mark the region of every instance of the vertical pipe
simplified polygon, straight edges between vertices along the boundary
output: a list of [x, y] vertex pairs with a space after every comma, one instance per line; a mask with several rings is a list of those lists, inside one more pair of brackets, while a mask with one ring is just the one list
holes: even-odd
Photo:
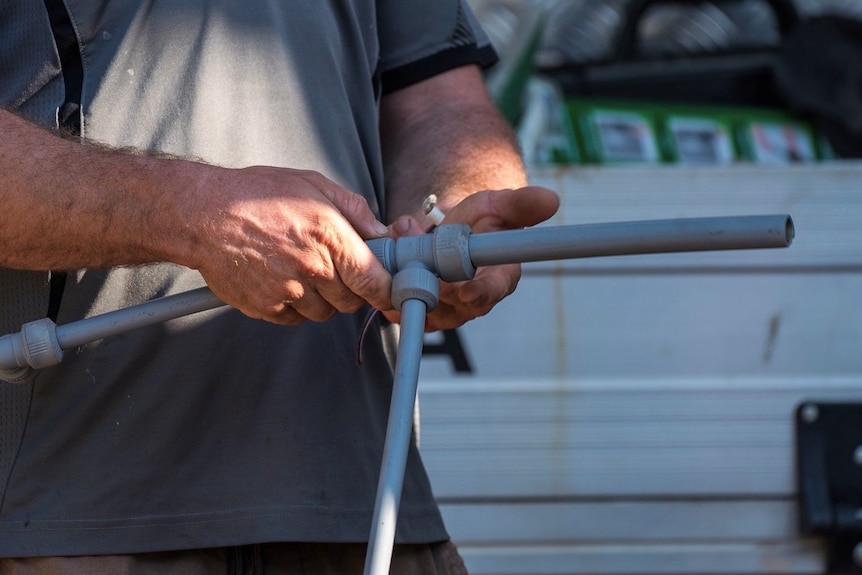
[[417, 299], [407, 299], [401, 305], [401, 332], [396, 363], [396, 369], [383, 455], [372, 524], [365, 564], [365, 575], [388, 575], [395, 538], [395, 531], [413, 423], [414, 409], [417, 390], [427, 304]]

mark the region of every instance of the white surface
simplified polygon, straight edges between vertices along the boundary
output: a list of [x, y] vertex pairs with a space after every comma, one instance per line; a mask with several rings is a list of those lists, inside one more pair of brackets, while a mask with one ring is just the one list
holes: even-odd
[[533, 174], [533, 182], [560, 191], [564, 203], [553, 225], [665, 218], [772, 213], [791, 213], [798, 229], [790, 249], [604, 258], [527, 265], [519, 290], [488, 315], [459, 330], [476, 373], [455, 376], [445, 358], [425, 357], [421, 371], [422, 452], [448, 525], [473, 574], [656, 573], [820, 573], [824, 567], [823, 542], [798, 536], [793, 433], [793, 410], [806, 399], [862, 400], [862, 166], [848, 163], [784, 168], [741, 166], [729, 168], [636, 167], [550, 171]]

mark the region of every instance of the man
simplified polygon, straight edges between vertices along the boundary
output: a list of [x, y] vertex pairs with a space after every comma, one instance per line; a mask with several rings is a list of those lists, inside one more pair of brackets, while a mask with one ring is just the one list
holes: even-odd
[[[461, 0], [331, 0], [266, 2], [242, 0], [139, 0], [92, 2], [1, 0], [0, 15], [0, 140], [0, 289], [6, 331], [48, 312], [60, 324], [206, 284], [230, 306], [84, 345], [28, 384], [0, 384], [0, 558], [1, 573], [225, 573], [225, 565], [240, 573], [350, 573], [360, 571], [370, 525], [392, 380], [393, 327], [376, 318], [359, 365], [355, 356], [369, 304], [397, 322], [389, 300], [391, 279], [364, 244], [367, 238], [421, 233], [428, 225], [419, 217], [422, 198], [436, 192], [449, 222], [467, 222], [476, 231], [523, 227], [547, 219], [558, 207], [555, 194], [528, 187], [511, 135], [484, 91], [479, 67], [493, 62], [493, 51]], [[456, 573], [462, 567], [439, 516], [415, 446], [409, 454], [392, 573]], [[519, 266], [482, 269], [471, 282], [441, 286], [441, 303], [427, 320], [427, 330], [453, 327], [484, 313], [516, 287]]]

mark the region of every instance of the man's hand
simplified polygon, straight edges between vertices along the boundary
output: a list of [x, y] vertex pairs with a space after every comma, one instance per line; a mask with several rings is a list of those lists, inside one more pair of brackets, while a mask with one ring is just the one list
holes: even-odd
[[[466, 223], [476, 233], [526, 227], [543, 221], [554, 215], [559, 203], [556, 194], [546, 189], [528, 186], [528, 178], [511, 128], [501, 115], [487, 92], [481, 72], [475, 65], [455, 68], [399, 90], [386, 94], [381, 103], [381, 133], [387, 182], [387, 211], [394, 220], [391, 225], [394, 236], [423, 233], [427, 225], [418, 214], [423, 198], [432, 193], [438, 197], [440, 207], [446, 215], [443, 223]], [[427, 318], [426, 331], [454, 328], [473, 318], [486, 314], [498, 302], [514, 290], [520, 277], [520, 265], [505, 265], [478, 270], [474, 279], [465, 282], [441, 285], [440, 304]], [[398, 313], [388, 313], [391, 320], [399, 321]]]
[[264, 167], [229, 169], [150, 154], [136, 154], [65, 140], [0, 108], [0, 131], [6, 136], [0, 143], [0, 202], [5, 220], [0, 227], [0, 266], [16, 269], [61, 270], [135, 265], [156, 262], [171, 262], [198, 269], [216, 295], [249, 316], [283, 324], [295, 324], [307, 319], [323, 321], [338, 311], [352, 313], [367, 302], [381, 309], [391, 309], [391, 277], [373, 255], [363, 240], [385, 235], [389, 230], [377, 221], [364, 198], [341, 187], [316, 172]]
[[191, 228], [196, 230], [196, 247], [188, 265], [199, 270], [215, 294], [247, 315], [280, 324], [296, 324], [306, 320], [325, 321], [338, 312], [355, 312], [367, 302], [380, 309], [391, 309], [391, 277], [369, 250], [364, 240], [385, 235], [388, 229], [375, 219], [364, 198], [342, 188], [316, 172], [260, 167], [209, 172], [199, 187], [196, 205], [191, 206], [195, 215]]
[[[553, 191], [537, 187], [527, 187], [515, 190], [484, 191], [468, 196], [446, 213], [444, 223], [467, 223], [475, 233], [521, 228], [537, 224], [551, 217], [559, 207], [559, 199]], [[436, 309], [429, 313], [426, 320], [426, 331], [455, 328], [474, 318], [487, 314], [497, 303], [514, 291], [520, 278], [520, 265], [512, 264], [479, 268], [471, 281], [450, 283], [441, 282], [439, 303]], [[403, 216], [390, 225], [396, 237], [424, 233], [423, 224], [414, 216]], [[396, 322], [400, 320], [400, 314], [392, 310], [386, 314], [389, 319]]]

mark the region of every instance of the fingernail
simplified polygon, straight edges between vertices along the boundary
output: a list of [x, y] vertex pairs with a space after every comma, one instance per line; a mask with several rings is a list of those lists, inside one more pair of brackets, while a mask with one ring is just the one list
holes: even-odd
[[387, 226], [381, 222], [375, 221], [373, 228], [374, 232], [379, 236], [384, 236], [388, 235], [389, 231]]

